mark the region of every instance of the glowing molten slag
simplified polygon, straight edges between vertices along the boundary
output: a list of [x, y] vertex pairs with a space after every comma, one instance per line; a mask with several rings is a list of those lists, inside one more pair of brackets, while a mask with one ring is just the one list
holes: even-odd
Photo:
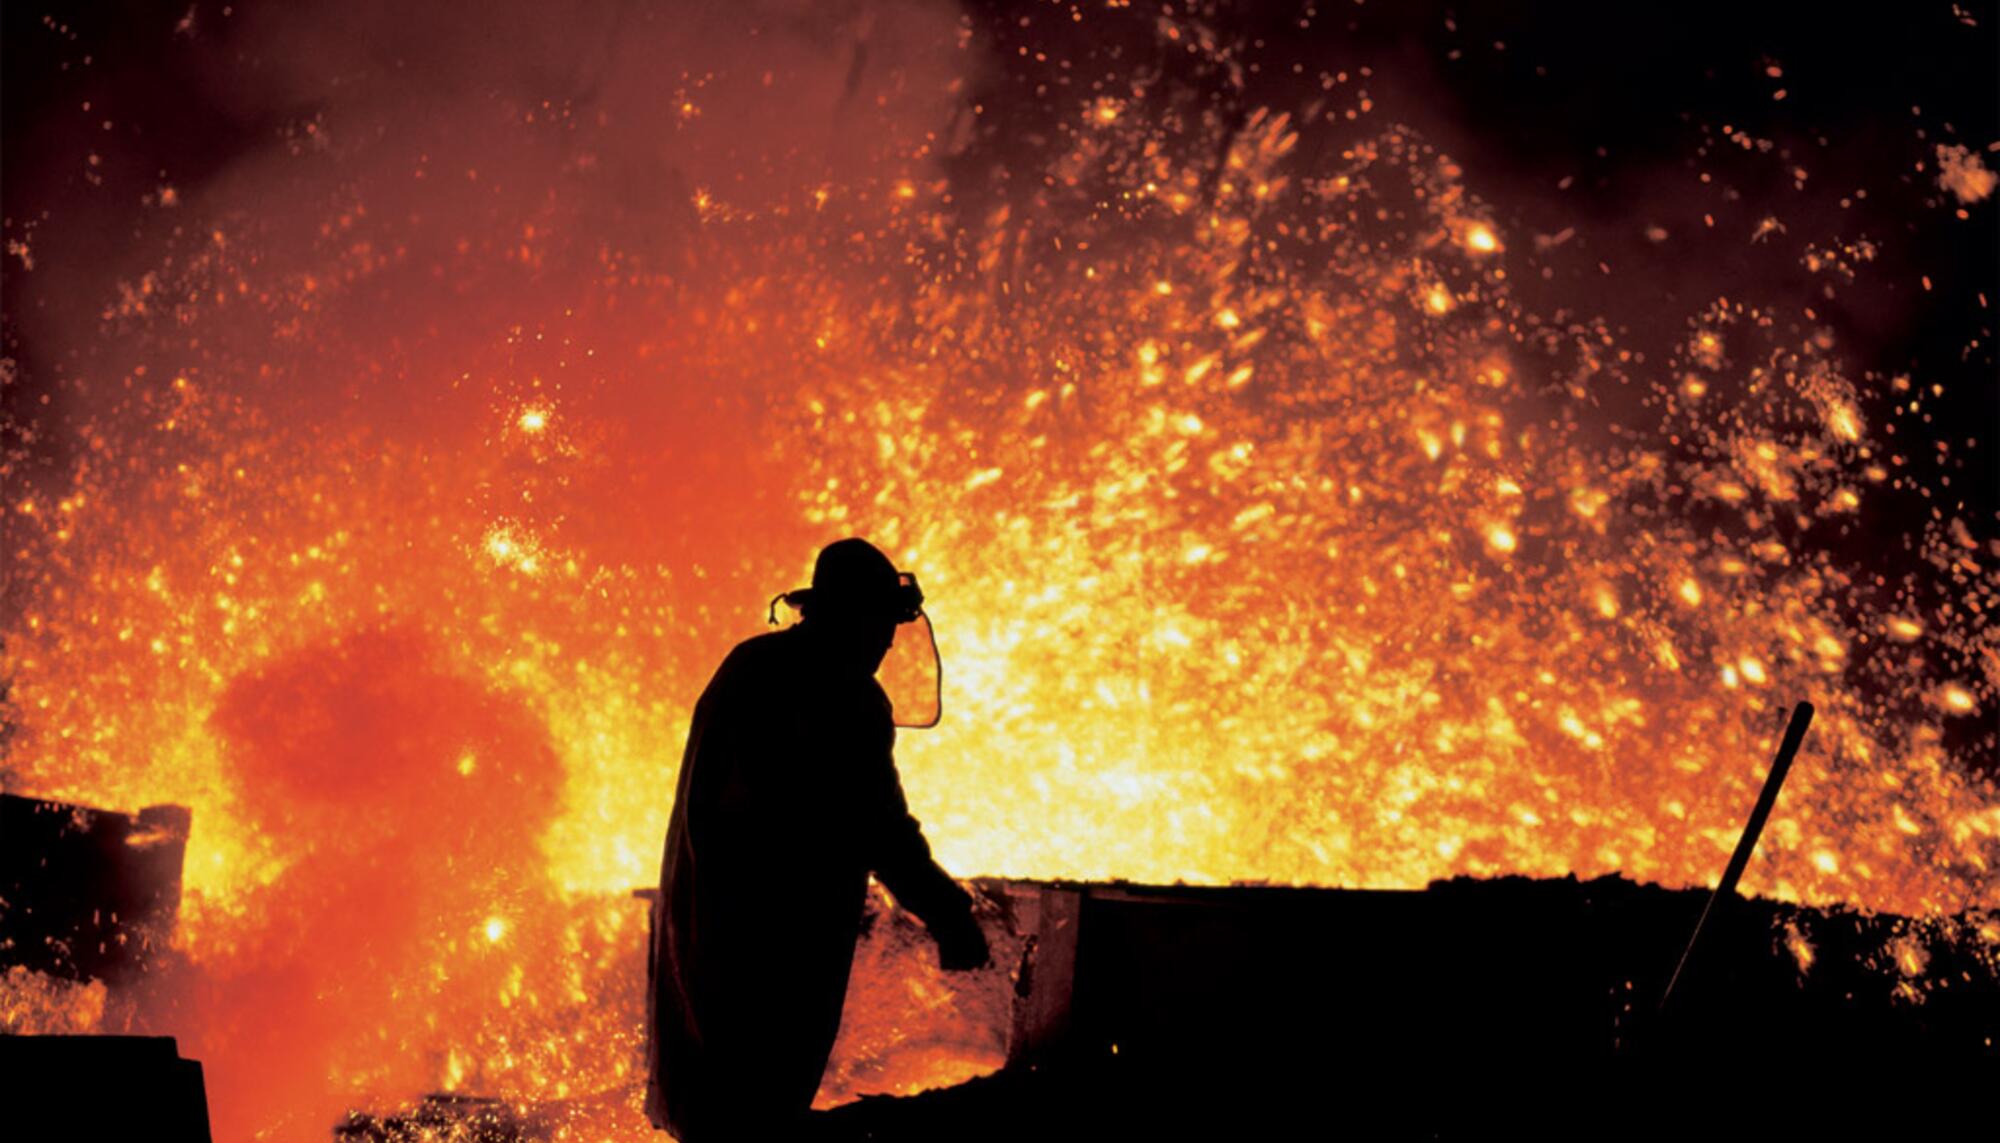
[[[1622, 366], [1606, 330], [1527, 314], [1509, 294], [1509, 235], [1478, 217], [1452, 166], [1400, 129], [1297, 157], [1300, 124], [1264, 113], [1219, 148], [1213, 126], [1173, 134], [1116, 100], [1079, 106], [1061, 181], [1021, 202], [949, 201], [913, 160], [862, 186], [805, 188], [770, 210], [734, 212], [704, 189], [672, 253], [607, 250], [594, 236], [592, 167], [566, 168], [550, 195], [497, 196], [435, 236], [412, 210], [370, 212], [368, 178], [330, 213], [225, 222], [154, 291], [128, 294], [109, 327], [131, 385], [90, 417], [83, 460], [55, 487], [8, 491], [9, 556], [26, 577], [4, 620], [13, 772], [29, 792], [120, 807], [175, 800], [195, 807], [181, 975], [163, 983], [157, 1023], [193, 1039], [230, 1125], [330, 1120], [325, 1108], [442, 1086], [568, 1100], [632, 1083], [640, 912], [604, 901], [653, 880], [687, 708], [716, 660], [831, 537], [867, 534], [924, 580], [945, 662], [945, 724], [901, 742], [906, 787], [946, 866], [961, 874], [1414, 887], [1450, 874], [1625, 875], [1675, 886], [1708, 883], [1724, 862], [1791, 700], [1822, 710], [1745, 890], [1927, 915], [1993, 905], [2000, 804], [1949, 755], [1952, 721], [1992, 716], [1993, 684], [1968, 670], [1978, 607], [1994, 604], [1988, 541], [1940, 530], [1927, 550], [1968, 567], [1965, 607], [1887, 612], [1830, 541], [1883, 479], [1860, 397], [1827, 339], [1735, 302], [1709, 307], [1655, 380]], [[401, 308], [406, 270], [481, 286]], [[295, 228], [322, 235], [307, 255], [257, 256]], [[934, 976], [907, 1000], [934, 1011], [951, 997]], [[1895, 962], [1920, 979], [1916, 943]]]

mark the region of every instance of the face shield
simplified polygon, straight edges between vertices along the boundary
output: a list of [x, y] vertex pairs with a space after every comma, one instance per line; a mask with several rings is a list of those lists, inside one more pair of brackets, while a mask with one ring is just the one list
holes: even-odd
[[894, 640], [877, 672], [876, 678], [890, 699], [895, 725], [902, 728], [925, 729], [936, 726], [941, 718], [941, 661], [930, 619], [920, 608], [913, 619], [903, 621], [896, 627]]
[[[898, 573], [898, 583], [891, 607], [896, 623], [893, 640], [876, 671], [876, 677], [890, 701], [895, 726], [908, 729], [929, 729], [941, 721], [941, 660], [930, 619], [923, 609], [923, 593], [912, 573]], [[803, 589], [774, 596], [770, 606], [769, 621], [774, 626], [778, 623], [777, 608], [781, 602], [795, 608], [803, 606], [811, 590]]]

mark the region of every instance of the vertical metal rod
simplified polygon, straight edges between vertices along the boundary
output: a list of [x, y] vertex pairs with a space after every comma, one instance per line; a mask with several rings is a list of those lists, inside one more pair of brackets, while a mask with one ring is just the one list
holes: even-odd
[[1793, 709], [1790, 720], [1758, 799], [1719, 884], [1709, 898], [1659, 1002], [1658, 1010], [1664, 1010], [1699, 941], [1717, 902], [1733, 894], [1754, 850], [1790, 767], [1812, 720], [1815, 708], [1808, 702], [1800, 702]]

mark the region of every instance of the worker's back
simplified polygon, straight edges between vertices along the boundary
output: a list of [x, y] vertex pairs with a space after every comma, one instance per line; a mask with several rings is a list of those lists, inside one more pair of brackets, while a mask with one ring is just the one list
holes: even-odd
[[814, 1093], [836, 1031], [870, 866], [864, 843], [867, 783], [859, 772], [868, 753], [890, 758], [893, 730], [879, 687], [867, 676], [835, 675], [797, 628], [748, 640], [729, 655], [696, 705], [662, 867], [662, 922], [656, 949], [662, 1118], [688, 1143], [716, 1134], [719, 1126], [745, 1130], [773, 1108], [804, 1108]]
[[864, 828], [873, 816], [865, 801], [881, 795], [879, 770], [892, 766], [893, 730], [888, 703], [872, 677], [838, 670], [818, 654], [799, 628], [748, 639], [728, 656], [699, 702], [683, 760], [679, 794], [693, 852], [715, 887], [739, 884], [765, 892], [781, 891], [786, 884], [848, 882], [856, 895], [863, 891], [869, 865]]

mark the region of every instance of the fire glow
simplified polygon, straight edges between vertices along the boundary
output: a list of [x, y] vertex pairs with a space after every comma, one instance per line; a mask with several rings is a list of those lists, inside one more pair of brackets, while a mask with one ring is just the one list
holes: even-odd
[[[1999, 666], [1983, 616], [1997, 601], [1989, 522], [1942, 516], [1914, 539], [1958, 601], [1889, 598], [1832, 542], [1897, 464], [1864, 379], [1825, 329], [1786, 310], [1718, 297], [1693, 314], [1672, 360], [1636, 363], [1600, 321], [1530, 312], [1508, 275], [1534, 236], [1507, 233], [1454, 162], [1344, 86], [1313, 111], [1260, 108], [1236, 124], [1136, 86], [1074, 99], [1058, 145], [1015, 180], [955, 183], [937, 150], [963, 110], [959, 24], [931, 12], [887, 49], [956, 45], [872, 79], [868, 162], [805, 178], [777, 159], [748, 183], [632, 163], [628, 136], [666, 123], [694, 154], [714, 146], [766, 69], [600, 102], [456, 105], [449, 131], [425, 118], [379, 138], [315, 120], [287, 136], [297, 146], [209, 205], [183, 189], [165, 255], [122, 282], [70, 387], [75, 460], [52, 475], [10, 458], [4, 526], [14, 568], [3, 628], [11, 789], [109, 806], [192, 805], [180, 972], [161, 981], [147, 1018], [208, 1062], [219, 1129], [317, 1131], [343, 1108], [440, 1087], [537, 1100], [586, 1100], [635, 1084], [637, 989], [627, 973], [645, 925], [622, 895], [654, 880], [687, 712], [709, 669], [828, 538], [865, 534], [924, 580], [945, 665], [944, 724], [899, 745], [908, 795], [946, 867], [965, 875], [1414, 888], [1448, 875], [1623, 875], [1676, 887], [1712, 883], [1754, 796], [1789, 702], [1810, 696], [1821, 714], [1745, 883], [1747, 893], [1937, 917], [1999, 907], [2000, 802], [1946, 746], [1952, 720], [1992, 719]], [[828, 1083], [832, 1093], [957, 1079], [992, 1062], [980, 1044]], [[771, 45], [801, 103], [846, 81], [801, 38]], [[948, 1022], [949, 982], [918, 972], [897, 1004]], [[1890, 954], [1920, 992], [1922, 935]]]

